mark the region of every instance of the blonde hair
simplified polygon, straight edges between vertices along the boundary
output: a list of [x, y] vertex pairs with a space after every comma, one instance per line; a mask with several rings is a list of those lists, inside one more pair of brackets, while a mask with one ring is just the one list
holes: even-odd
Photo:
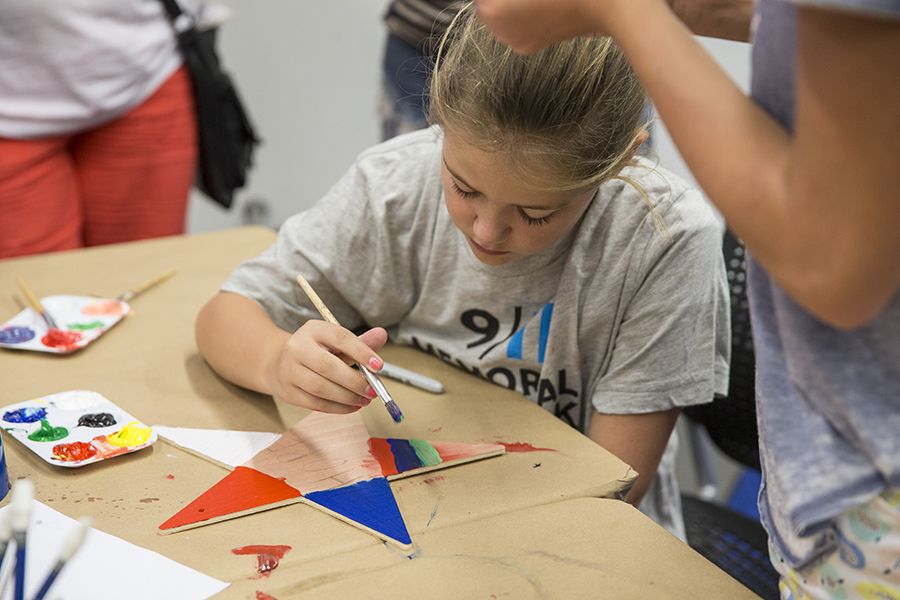
[[[623, 167], [636, 163], [631, 154], [647, 125], [642, 118], [649, 101], [644, 90], [620, 49], [611, 38], [579, 38], [555, 44], [529, 56], [521, 56], [496, 39], [476, 18], [472, 4], [463, 7], [441, 40], [430, 84], [429, 122], [443, 127], [464, 142], [483, 151], [500, 153], [517, 176], [544, 190], [568, 190], [594, 187], [616, 177], [634, 183], [618, 175]], [[635, 185], [649, 206], [658, 228], [662, 222], [645, 193]]]

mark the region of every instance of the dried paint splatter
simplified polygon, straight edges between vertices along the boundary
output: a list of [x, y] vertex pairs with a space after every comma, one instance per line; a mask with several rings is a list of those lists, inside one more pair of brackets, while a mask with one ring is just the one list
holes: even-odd
[[283, 558], [287, 551], [291, 550], [292, 546], [282, 545], [252, 545], [232, 549], [232, 553], [236, 555], [247, 555], [256, 554], [258, 557], [258, 572], [261, 577], [268, 577], [271, 572], [278, 566], [279, 560]]
[[506, 452], [513, 453], [535, 452], [539, 451], [558, 452], [557, 450], [548, 448], [536, 447], [530, 444], [521, 442], [515, 443], [496, 442], [496, 443], [505, 446]]

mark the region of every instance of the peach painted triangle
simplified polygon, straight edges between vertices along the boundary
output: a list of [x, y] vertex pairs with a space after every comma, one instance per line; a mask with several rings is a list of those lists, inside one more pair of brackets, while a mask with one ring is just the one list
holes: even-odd
[[[372, 500], [365, 495], [380, 486], [356, 485], [379, 478], [396, 479], [501, 454], [506, 450], [503, 445], [454, 442], [432, 442], [416, 439], [370, 438], [360, 414], [336, 415], [313, 412], [284, 434], [274, 444], [263, 450], [158, 528], [162, 535], [299, 502], [310, 505], [386, 540], [407, 546], [409, 535], [392, 521], [399, 512], [392, 494], [381, 494], [379, 507], [365, 507]], [[359, 520], [362, 514], [366, 515], [365, 524]], [[334, 490], [335, 494], [316, 494]], [[383, 485], [390, 492], [386, 480]]]

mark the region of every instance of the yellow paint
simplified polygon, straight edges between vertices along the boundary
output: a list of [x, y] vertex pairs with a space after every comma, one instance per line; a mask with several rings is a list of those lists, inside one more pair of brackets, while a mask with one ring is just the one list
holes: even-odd
[[108, 442], [114, 446], [125, 447], [136, 446], [144, 443], [150, 438], [152, 431], [150, 427], [138, 427], [138, 421], [132, 421], [126, 425], [118, 432], [106, 436]]

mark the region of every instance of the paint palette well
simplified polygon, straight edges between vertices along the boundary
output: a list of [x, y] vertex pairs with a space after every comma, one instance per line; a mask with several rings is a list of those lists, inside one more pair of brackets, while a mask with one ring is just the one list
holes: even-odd
[[25, 309], [0, 326], [0, 347], [5, 348], [38, 351], [61, 354], [66, 354], [84, 347], [96, 339], [130, 312], [129, 304], [117, 300], [68, 295], [56, 295], [41, 298], [41, 304], [60, 328], [56, 330], [50, 330], [42, 318], [30, 307]]
[[0, 424], [7, 432], [50, 464], [66, 467], [79, 467], [122, 454], [133, 452], [152, 445], [157, 439], [157, 434], [148, 426], [142, 423], [98, 393], [84, 390], [75, 390], [62, 392], [0, 408]]

